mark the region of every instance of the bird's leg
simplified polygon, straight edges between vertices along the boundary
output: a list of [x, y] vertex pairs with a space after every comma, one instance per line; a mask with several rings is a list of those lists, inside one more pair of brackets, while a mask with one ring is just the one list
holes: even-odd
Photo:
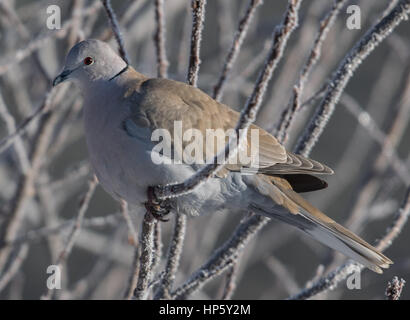
[[147, 194], [148, 200], [149, 201], [145, 202], [145, 207], [150, 214], [156, 219], [160, 221], [165, 222], [169, 220], [170, 219], [164, 219], [164, 217], [170, 213], [171, 207], [169, 199], [164, 200], [160, 200], [155, 196], [154, 187], [149, 186], [147, 190]]

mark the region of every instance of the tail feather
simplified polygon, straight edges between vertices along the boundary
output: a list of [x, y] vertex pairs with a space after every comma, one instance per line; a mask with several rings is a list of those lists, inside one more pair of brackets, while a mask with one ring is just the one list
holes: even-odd
[[284, 214], [279, 212], [270, 212], [269, 215], [296, 226], [304, 231], [318, 241], [329, 247], [342, 253], [352, 259], [362, 264], [373, 271], [378, 273], [382, 273], [384, 269], [388, 268], [393, 262], [375, 248], [362, 239], [327, 216], [304, 199], [298, 194], [289, 188], [286, 187], [282, 184], [278, 184], [272, 181], [277, 188], [282, 192], [285, 198], [282, 202], [281, 205], [286, 207], [286, 203], [292, 203], [297, 205], [299, 210], [295, 210], [294, 205]]

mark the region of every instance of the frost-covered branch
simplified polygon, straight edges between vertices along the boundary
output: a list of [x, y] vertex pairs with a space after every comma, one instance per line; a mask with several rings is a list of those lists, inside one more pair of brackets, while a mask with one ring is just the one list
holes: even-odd
[[410, 0], [401, 0], [382, 20], [369, 30], [347, 54], [338, 68], [328, 85], [325, 96], [316, 111], [309, 124], [304, 131], [295, 148], [296, 153], [306, 156], [308, 156], [319, 138], [333, 113], [336, 106], [347, 84], [364, 59], [398, 26], [404, 21], [407, 20], [410, 13]]

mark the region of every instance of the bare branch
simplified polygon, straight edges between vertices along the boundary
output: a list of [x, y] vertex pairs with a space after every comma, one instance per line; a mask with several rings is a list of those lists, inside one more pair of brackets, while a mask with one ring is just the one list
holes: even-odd
[[272, 46], [264, 66], [259, 75], [252, 94], [247, 101], [235, 129], [238, 143], [233, 148], [230, 142], [225, 146], [224, 155], [222, 163], [218, 164], [218, 162], [221, 158], [219, 154], [215, 156], [212, 163], [205, 166], [196, 172], [193, 176], [182, 183], [176, 184], [171, 184], [163, 187], [158, 186], [154, 188], [155, 193], [158, 199], [164, 199], [179, 196], [191, 192], [198, 186], [206, 181], [223, 166], [228, 159], [237, 152], [237, 146], [241, 144], [242, 140], [246, 136], [248, 128], [255, 119], [267, 87], [269, 81], [283, 53], [285, 47], [290, 35], [296, 27], [298, 23], [298, 11], [302, 0], [290, 0], [282, 24], [276, 28], [273, 34]]
[[205, 10], [206, 0], [191, 0], [192, 12], [193, 17], [191, 38], [191, 42], [189, 64], [187, 82], [193, 86], [197, 86], [197, 82], [199, 70], [200, 62], [201, 64], [200, 55], [200, 46], [202, 38], [202, 33], [205, 16]]
[[183, 214], [176, 214], [175, 221], [174, 232], [172, 237], [165, 269], [165, 273], [162, 279], [160, 286], [156, 295], [155, 294], [155, 299], [170, 299], [170, 295], [176, 275], [180, 261], [180, 255], [181, 257], [184, 242], [186, 226], [186, 216]]
[[[26, 173], [20, 176], [17, 187], [12, 200], [10, 213], [7, 217], [5, 222], [2, 227], [3, 231], [0, 235], [0, 241], [1, 243], [12, 241], [16, 237], [25, 214], [25, 207], [27, 202], [33, 195], [33, 189], [35, 180], [41, 166], [44, 155], [50, 142], [53, 129], [57, 119], [56, 113], [46, 112], [41, 119], [40, 124], [32, 143], [32, 148], [30, 153], [31, 167]], [[6, 263], [10, 253], [10, 248], [7, 247], [0, 251], [0, 271]], [[60, 89], [53, 100], [56, 103], [63, 98], [65, 91]]]
[[[23, 48], [14, 52], [12, 56], [4, 61], [0, 63], [0, 76], [4, 74], [14, 66], [22, 61], [29, 56], [34, 52], [43, 46], [50, 40], [55, 37], [56, 38], [61, 38], [65, 37], [69, 28], [73, 23], [74, 19], [68, 19], [61, 27], [61, 29], [49, 31], [45, 33], [40, 34], [37, 38], [31, 41]], [[93, 15], [99, 10], [100, 6], [99, 2], [94, 2], [93, 4], [83, 10], [79, 15], [79, 16], [83, 17]]]
[[156, 28], [154, 38], [155, 47], [156, 51], [157, 59], [157, 73], [158, 77], [163, 78], [167, 78], [167, 71], [169, 63], [167, 59], [165, 45], [166, 38], [165, 33], [165, 21], [164, 4], [164, 0], [155, 0], [155, 12]]
[[[31, 165], [29, 161], [28, 156], [23, 143], [20, 137], [16, 137], [15, 151], [17, 155], [19, 163], [23, 173], [25, 173], [29, 170]], [[15, 132], [16, 130], [15, 121], [13, 117], [8, 110], [4, 102], [1, 92], [0, 93], [0, 116], [5, 122], [7, 127], [8, 133]]]
[[308, 79], [310, 74], [320, 58], [322, 46], [342, 7], [346, 4], [347, 0], [335, 0], [335, 1], [331, 9], [320, 22], [320, 27], [307, 61], [303, 67], [295, 86], [294, 85], [292, 95], [287, 108], [282, 113], [278, 124], [276, 137], [283, 143], [287, 142], [288, 133], [293, 121], [294, 116], [301, 109], [301, 100], [305, 84]]
[[[69, 219], [56, 226], [44, 227], [32, 230], [27, 231], [22, 235], [9, 242], [4, 242], [0, 243], [0, 249], [1, 249], [7, 246], [16, 246], [25, 243], [30, 242], [62, 232], [68, 228], [73, 228], [75, 224], [76, 219]], [[83, 228], [92, 227], [104, 227], [117, 225], [119, 221], [118, 213], [114, 213], [106, 216], [88, 218], [83, 221]]]
[[29, 246], [27, 244], [23, 244], [17, 251], [14, 256], [11, 260], [8, 267], [4, 272], [0, 274], [0, 293], [14, 277], [18, 271], [19, 271], [21, 266], [27, 255]]
[[129, 232], [129, 236], [131, 241], [134, 246], [137, 246], [138, 242], [138, 236], [131, 218], [129, 214], [128, 205], [126, 201], [122, 200], [120, 201], [121, 207], [121, 212], [126, 222], [127, 227]]
[[387, 300], [399, 300], [403, 289], [406, 282], [403, 278], [399, 280], [397, 276], [395, 276], [390, 283], [389, 281], [386, 289], [385, 294]]
[[263, 226], [269, 221], [269, 219], [258, 215], [255, 215], [244, 222], [238, 225], [233, 234], [221, 247], [217, 249], [206, 263], [193, 274], [190, 277], [187, 281], [173, 292], [171, 296], [174, 299], [184, 299], [221, 273], [234, 264], [240, 253], [240, 252]]
[[123, 40], [122, 33], [121, 33], [118, 21], [114, 12], [111, 5], [111, 0], [101, 0], [107, 15], [109, 21], [116, 40], [119, 47], [118, 49], [120, 55], [127, 65], [129, 65], [130, 61], [127, 53], [125, 49], [125, 45]]
[[0, 140], [0, 154], [3, 152], [23, 134], [25, 133], [29, 125], [36, 119], [41, 115], [45, 113], [50, 110], [51, 102], [53, 100], [56, 90], [49, 90], [46, 94], [42, 102], [38, 108], [31, 115], [26, 118], [21, 122], [13, 133], [5, 137]]
[[155, 224], [153, 216], [148, 212], [147, 212], [144, 217], [142, 228], [140, 243], [141, 247], [140, 259], [138, 277], [137, 285], [134, 291], [133, 295], [133, 299], [141, 300], [145, 300], [147, 296], [148, 292], [147, 292], [149, 283], [151, 279], [152, 270], [153, 252], [154, 245], [153, 240], [154, 228]]
[[235, 291], [236, 287], [237, 277], [239, 265], [240, 258], [238, 258], [235, 263], [233, 263], [231, 267], [228, 270], [226, 277], [226, 281], [223, 292], [221, 298], [221, 300], [228, 300], [232, 299], [232, 297]]
[[390, 141], [389, 136], [384, 133], [370, 114], [366, 111], [348, 94], [344, 93], [341, 98], [341, 102], [345, 105], [346, 109], [355, 116], [359, 123], [380, 146], [382, 147], [381, 151], [381, 155], [384, 156], [396, 173], [399, 178], [405, 183], [410, 181], [410, 174], [408, 169], [406, 165], [399, 157], [396, 150], [394, 145]]
[[[320, 293], [326, 292], [328, 290], [334, 290], [340, 282], [344, 280], [353, 272], [359, 271], [364, 267], [354, 262], [349, 261], [312, 284], [295, 295], [290, 297], [291, 300], [308, 299]], [[407, 190], [403, 203], [397, 212], [396, 217], [382, 239], [377, 243], [376, 249], [383, 251], [389, 247], [401, 232], [410, 214], [410, 186]]]
[[401, 22], [406, 20], [410, 11], [410, 0], [401, 0], [398, 5], [394, 7], [390, 13], [366, 33], [345, 57], [337, 70], [328, 86], [325, 96], [305, 130], [302, 136], [299, 140], [295, 149], [296, 152], [307, 157], [318, 140], [331, 116], [339, 99], [347, 84], [361, 63]]
[[[75, 243], [76, 239], [81, 231], [84, 219], [85, 214], [89, 206], [91, 199], [98, 184], [98, 181], [95, 175], [93, 177], [88, 183], [88, 188], [86, 192], [81, 200], [78, 214], [74, 225], [67, 239], [64, 247], [59, 256], [57, 260], [54, 264], [61, 268], [70, 254]], [[53, 290], [49, 289], [47, 293], [42, 299], [51, 299], [53, 294]]]
[[262, 4], [262, 0], [250, 0], [244, 16], [240, 19], [239, 24], [235, 33], [232, 45], [229, 52], [227, 56], [219, 78], [217, 83], [214, 87], [213, 96], [215, 100], [220, 101], [222, 97], [223, 93], [224, 86], [231, 70], [238, 56], [244, 40], [257, 7]]

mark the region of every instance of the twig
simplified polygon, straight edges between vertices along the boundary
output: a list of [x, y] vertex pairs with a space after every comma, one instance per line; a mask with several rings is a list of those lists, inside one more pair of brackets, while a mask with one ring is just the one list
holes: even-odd
[[385, 293], [385, 295], [387, 300], [399, 300], [403, 289], [405, 285], [406, 281], [403, 279], [398, 280], [400, 279], [396, 276], [392, 279], [391, 283], [389, 280]]
[[153, 217], [148, 211], [144, 217], [142, 228], [140, 243], [141, 247], [141, 251], [139, 265], [139, 270], [137, 284], [133, 294], [133, 299], [142, 300], [146, 299], [147, 293], [148, 285], [151, 279], [153, 255], [153, 250], [154, 246], [153, 241], [154, 228], [155, 224]]
[[221, 247], [216, 250], [206, 263], [202, 266], [183, 284], [174, 291], [171, 296], [174, 299], [183, 299], [223, 272], [228, 268], [234, 264], [240, 253], [240, 252], [262, 227], [266, 224], [269, 219], [258, 215], [255, 215], [244, 222], [238, 225], [233, 234]]
[[[60, 233], [68, 228], [72, 228], [75, 223], [75, 219], [69, 219], [56, 226], [44, 227], [28, 231], [22, 235], [9, 242], [4, 242], [0, 243], [0, 249], [1, 249], [7, 246], [16, 246], [25, 243], [34, 241], [52, 235]], [[118, 224], [119, 220], [118, 213], [116, 213], [105, 216], [88, 218], [83, 221], [83, 228], [98, 227], [102, 227], [113, 226]]]
[[152, 270], [154, 274], [161, 261], [162, 253], [162, 246], [161, 229], [161, 225], [160, 221], [156, 221], [155, 223], [154, 230], [154, 234], [153, 238], [154, 248], [153, 247], [154, 252], [152, 264]]
[[235, 33], [232, 45], [229, 52], [227, 56], [219, 78], [217, 83], [214, 87], [213, 96], [215, 100], [220, 101], [222, 97], [225, 84], [231, 70], [239, 54], [243, 42], [245, 38], [255, 11], [258, 6], [262, 4], [262, 0], [250, 0], [244, 16], [240, 19], [239, 24]]
[[164, 0], [155, 0], [155, 12], [156, 28], [154, 36], [154, 42], [156, 51], [157, 61], [157, 73], [158, 77], [163, 78], [167, 78], [167, 71], [169, 63], [167, 59], [165, 45], [166, 38], [165, 35], [165, 23], [164, 4]]
[[111, 0], [101, 0], [107, 15], [109, 21], [116, 40], [119, 47], [118, 49], [120, 55], [127, 65], [129, 65], [130, 61], [127, 52], [126, 53], [124, 42], [116, 16], [112, 8], [111, 4]]
[[132, 264], [131, 271], [129, 275], [126, 287], [123, 298], [127, 300], [129, 300], [133, 298], [134, 291], [137, 285], [138, 277], [139, 277], [139, 273], [141, 250], [141, 246], [137, 246], [134, 251], [133, 261]]
[[3, 152], [23, 134], [25, 133], [28, 127], [34, 119], [38, 118], [41, 115], [45, 113], [50, 109], [51, 103], [54, 97], [56, 90], [51, 90], [46, 93], [42, 102], [38, 108], [29, 116], [22, 121], [17, 127], [13, 133], [5, 137], [0, 140], [0, 154]]
[[384, 156], [398, 176], [405, 183], [410, 181], [410, 174], [405, 163], [400, 159], [394, 146], [390, 141], [389, 137], [383, 132], [376, 122], [369, 113], [362, 108], [350, 95], [344, 93], [341, 99], [342, 104], [344, 104], [347, 110], [355, 116], [359, 123], [369, 134], [382, 148], [381, 155]]
[[201, 64], [200, 55], [200, 46], [202, 38], [202, 33], [205, 16], [205, 10], [206, 0], [191, 0], [192, 12], [193, 17], [191, 38], [191, 42], [189, 63], [187, 81], [191, 86], [197, 86], [197, 82], [199, 70], [200, 62]]
[[[31, 165], [29, 161], [27, 153], [23, 143], [20, 137], [16, 137], [15, 151], [21, 168], [22, 172], [25, 173], [30, 169]], [[10, 113], [7, 108], [4, 102], [1, 92], [0, 93], [0, 116], [5, 122], [7, 127], [8, 133], [15, 132], [16, 130], [15, 122], [14, 117]]]
[[14, 277], [17, 272], [19, 271], [21, 266], [27, 255], [29, 246], [27, 244], [23, 244], [17, 251], [14, 258], [13, 257], [11, 262], [10, 260], [10, 264], [7, 269], [7, 270], [3, 272], [0, 276], [0, 293]]
[[[310, 298], [318, 294], [326, 291], [335, 289], [341, 281], [345, 280], [352, 272], [359, 271], [364, 267], [354, 262], [349, 261], [312, 284], [295, 295], [290, 297], [291, 300], [306, 299]], [[377, 243], [376, 249], [383, 251], [389, 247], [401, 232], [410, 214], [410, 186], [406, 192], [403, 203], [397, 212], [396, 217], [381, 240]]]
[[[54, 126], [57, 119], [56, 112], [47, 112], [42, 117], [35, 136], [32, 142], [32, 146], [30, 154], [31, 166], [30, 170], [20, 177], [11, 204], [12, 202], [10, 213], [2, 227], [3, 229], [0, 235], [0, 242], [8, 242], [13, 240], [16, 236], [24, 217], [27, 200], [33, 196], [33, 189], [35, 180], [40, 170], [42, 164], [43, 156], [45, 153], [50, 142]], [[6, 263], [10, 253], [10, 248], [7, 247], [0, 251], [0, 271]], [[64, 97], [65, 90], [58, 90], [58, 93], [53, 101], [56, 103]]]
[[[158, 199], [165, 199], [183, 195], [193, 191], [197, 187], [209, 179], [212, 175], [218, 171], [231, 156], [237, 152], [237, 146], [240, 145], [247, 133], [247, 129], [255, 119], [261, 103], [269, 81], [282, 55], [288, 39], [293, 30], [296, 28], [298, 21], [298, 10], [302, 0], [290, 0], [282, 24], [277, 28], [273, 34], [272, 46], [264, 66], [259, 75], [252, 94], [247, 101], [235, 129], [238, 143], [232, 147], [229, 141], [223, 152], [223, 159], [219, 154], [215, 156], [212, 163], [205, 166], [200, 169], [191, 177], [182, 183], [163, 186], [158, 186], [154, 188], [155, 193]], [[224, 159], [224, 161], [219, 160]]]
[[276, 137], [284, 144], [287, 140], [289, 130], [293, 122], [295, 114], [301, 109], [301, 100], [305, 84], [308, 79], [310, 74], [320, 58], [322, 46], [340, 11], [347, 1], [348, 0], [335, 0], [335, 1], [331, 9], [320, 22], [320, 27], [307, 60], [303, 67], [295, 86], [294, 85], [292, 95], [287, 108], [282, 113], [278, 124]]
[[283, 264], [280, 260], [274, 258], [274, 257], [271, 256], [266, 259], [266, 264], [274, 275], [276, 276], [278, 283], [279, 281], [288, 293], [289, 294], [300, 291], [300, 287], [299, 287], [295, 278], [292, 274], [288, 269], [288, 267]]
[[238, 258], [235, 263], [233, 263], [231, 267], [228, 270], [226, 277], [226, 281], [223, 292], [221, 298], [221, 300], [228, 300], [232, 299], [232, 297], [235, 291], [236, 287], [237, 278], [240, 258]]
[[[232, 236], [222, 247], [217, 250], [207, 263], [191, 276], [189, 280], [175, 291], [172, 295], [173, 298], [183, 298], [196, 290], [205, 283], [222, 272], [234, 262], [240, 251], [253, 236], [269, 219], [259, 216], [255, 216], [240, 224]], [[298, 19], [298, 10], [302, 1], [290, 1], [282, 23], [273, 33], [272, 46], [262, 71], [259, 76], [253, 92], [249, 99], [242, 113], [236, 129], [247, 128], [255, 118], [268, 83], [275, 69], [290, 35], [297, 25]], [[188, 188], [182, 192], [186, 192], [190, 187], [190, 181], [194, 180], [194, 183], [200, 183], [202, 177], [206, 179], [211, 176], [212, 170], [218, 167], [216, 164], [204, 167], [210, 169], [210, 173], [201, 170], [190, 179], [182, 185]], [[225, 148], [225, 159], [229, 158], [229, 147]], [[201, 171], [206, 172], [201, 178]], [[199, 181], [195, 181], [199, 176]], [[217, 158], [214, 158], [215, 164]], [[174, 190], [171, 189], [171, 195]]]
[[175, 218], [175, 222], [174, 231], [171, 241], [164, 275], [157, 293], [155, 296], [155, 299], [170, 299], [170, 293], [177, 273], [184, 242], [186, 226], [186, 216], [183, 214], [177, 214]]
[[328, 86], [326, 94], [300, 139], [297, 144], [295, 149], [296, 153], [308, 156], [314, 146], [322, 133], [327, 123], [332, 115], [336, 105], [347, 84], [363, 60], [403, 21], [406, 20], [410, 11], [410, 0], [401, 0], [397, 6], [392, 9], [389, 14], [367, 32], [344, 58], [337, 70]]
[[131, 218], [129, 214], [128, 205], [126, 201], [122, 200], [120, 202], [121, 208], [121, 212], [123, 216], [126, 223], [128, 230], [130, 238], [131, 237], [130, 241], [131, 240], [133, 245], [136, 246], [138, 245], [138, 236]]
[[[5, 73], [9, 70], [14, 66], [22, 61], [29, 56], [34, 52], [45, 45], [51, 38], [62, 38], [66, 36], [67, 32], [74, 21], [73, 19], [69, 19], [63, 24], [59, 30], [55, 30], [40, 34], [37, 38], [29, 42], [25, 48], [20, 49], [13, 53], [13, 55], [8, 59], [0, 64], [0, 76]], [[94, 2], [93, 4], [83, 10], [79, 16], [84, 17], [92, 15], [96, 13], [100, 7], [99, 2]]]
[[377, 193], [378, 186], [382, 183], [381, 175], [390, 165], [398, 171], [398, 175], [402, 178], [402, 182], [407, 186], [409, 179], [409, 175], [407, 166], [394, 158], [395, 150], [404, 134], [409, 117], [410, 106], [407, 102], [410, 98], [410, 73], [403, 85], [400, 97], [400, 101], [397, 106], [385, 116], [387, 124], [386, 134], [382, 142], [381, 150], [378, 155], [373, 157], [373, 162], [369, 171], [372, 174], [367, 174], [357, 193], [358, 195], [351, 211], [352, 212], [347, 222], [347, 226], [354, 230], [362, 223], [365, 217], [360, 213], [371, 203], [373, 198]]
[[[89, 206], [89, 204], [94, 193], [95, 189], [98, 184], [98, 181], [95, 175], [93, 177], [88, 183], [88, 188], [82, 199], [81, 198], [78, 214], [76, 218], [75, 223], [70, 233], [67, 238], [65, 245], [59, 256], [57, 260], [54, 264], [61, 268], [63, 264], [66, 260], [70, 254], [75, 243], [76, 239], [81, 231], [84, 219], [85, 214]], [[47, 293], [42, 299], [51, 299], [53, 293], [53, 289], [49, 289]]]

